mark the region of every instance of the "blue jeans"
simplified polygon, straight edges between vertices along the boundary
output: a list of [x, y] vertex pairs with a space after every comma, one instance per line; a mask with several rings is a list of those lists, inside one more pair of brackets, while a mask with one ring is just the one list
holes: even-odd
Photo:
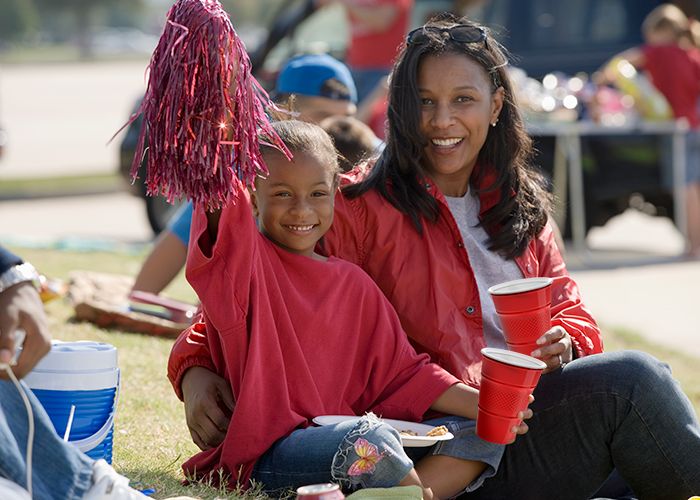
[[439, 442], [435, 445], [430, 447], [407, 448], [405, 453], [416, 463], [428, 455], [438, 455], [486, 463], [486, 469], [465, 488], [466, 493], [475, 490], [481, 486], [486, 479], [495, 475], [497, 471], [505, 449], [505, 445], [495, 444], [485, 441], [478, 437], [475, 432], [476, 421], [470, 419], [454, 416], [446, 416], [425, 421], [424, 423], [433, 426], [445, 425], [453, 435], [453, 439]]
[[700, 426], [692, 406], [671, 374], [667, 365], [644, 353], [633, 351], [626, 351], [588, 356], [571, 362], [562, 369], [543, 375], [534, 393], [535, 401], [531, 406], [535, 415], [528, 422], [530, 431], [507, 446], [496, 476], [486, 480], [480, 489], [460, 497], [466, 499], [585, 499], [591, 496], [615, 468], [641, 499], [685, 499], [700, 492]]
[[369, 415], [357, 421], [346, 421], [338, 424], [295, 430], [288, 436], [277, 441], [258, 461], [252, 473], [252, 479], [264, 485], [265, 491], [272, 494], [281, 493], [288, 489], [294, 489], [304, 485], [331, 482], [339, 483], [344, 490], [377, 487], [392, 487], [398, 485], [413, 467], [413, 463], [404, 452], [398, 432], [390, 426]]
[[[31, 392], [23, 385], [28, 396], [33, 410], [35, 427], [32, 463], [32, 478], [34, 498], [45, 500], [81, 499], [91, 485], [93, 461], [73, 446], [63, 441], [58, 437], [48, 416], [41, 405]], [[20, 395], [12, 382], [0, 380], [0, 476], [26, 488], [26, 451], [28, 424], [26, 409]]]

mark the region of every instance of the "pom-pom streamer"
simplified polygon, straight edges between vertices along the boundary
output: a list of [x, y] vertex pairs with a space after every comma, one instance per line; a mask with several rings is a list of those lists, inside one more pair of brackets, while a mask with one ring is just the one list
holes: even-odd
[[146, 184], [148, 195], [164, 195], [170, 201], [185, 197], [214, 209], [235, 201], [234, 176], [249, 185], [258, 173], [267, 173], [259, 148], [259, 136], [263, 136], [291, 158], [289, 151], [273, 130], [265, 113], [265, 107], [274, 106], [266, 93], [252, 75], [249, 57], [228, 16], [217, 0], [179, 0], [169, 10], [165, 27], [149, 64], [147, 89], [141, 105], [130, 121], [142, 113], [144, 119], [130, 175], [135, 178], [148, 145]]

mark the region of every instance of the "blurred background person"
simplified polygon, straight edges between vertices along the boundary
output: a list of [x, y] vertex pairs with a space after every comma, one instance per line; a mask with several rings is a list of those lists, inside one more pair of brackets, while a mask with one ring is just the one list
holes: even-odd
[[350, 38], [347, 51], [346, 62], [350, 68], [358, 90], [358, 102], [362, 102], [389, 73], [398, 49], [403, 42], [409, 27], [411, 11], [414, 4], [413, 0], [316, 0], [318, 7], [340, 2], [345, 8], [350, 31]]
[[297, 119], [317, 124], [325, 118], [332, 116], [354, 116], [357, 111], [358, 94], [354, 80], [348, 67], [340, 61], [327, 54], [302, 54], [290, 58], [281, 69], [272, 96], [276, 103], [290, 108], [290, 111], [298, 113]]
[[132, 291], [140, 291], [158, 294], [167, 287], [183, 268], [187, 257], [187, 251], [192, 215], [192, 204], [188, 202], [178, 209], [169, 222], [167, 228], [158, 235], [153, 248], [144, 261], [135, 279]]
[[620, 60], [627, 61], [637, 69], [645, 72], [656, 89], [661, 92], [668, 102], [676, 119], [685, 119], [691, 128], [686, 138], [686, 186], [685, 190], [687, 227], [687, 255], [692, 258], [700, 258], [700, 113], [698, 109], [700, 94], [700, 52], [694, 42], [692, 25], [699, 23], [689, 19], [680, 8], [671, 4], [662, 4], [650, 12], [643, 21], [642, 28], [644, 43], [640, 46], [631, 48], [614, 56], [599, 74], [598, 83], [614, 83], [617, 78], [615, 67]]
[[319, 125], [330, 135], [339, 154], [339, 166], [343, 172], [348, 172], [360, 163], [366, 161], [384, 145], [377, 137], [369, 126], [354, 117], [338, 116], [334, 116], [324, 119]]

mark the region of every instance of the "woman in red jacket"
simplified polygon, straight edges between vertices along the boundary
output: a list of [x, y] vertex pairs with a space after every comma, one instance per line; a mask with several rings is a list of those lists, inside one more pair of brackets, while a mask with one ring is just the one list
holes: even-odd
[[[346, 188], [336, 200], [336, 219], [325, 239], [325, 252], [356, 262], [373, 278], [398, 312], [402, 325], [415, 348], [470, 385], [478, 386], [480, 378], [480, 348], [504, 345], [501, 327], [486, 291], [490, 285], [510, 279], [534, 276], [554, 276], [551, 329], [538, 340], [540, 347], [531, 354], [545, 361], [549, 368], [536, 390], [529, 433], [507, 447], [497, 472], [467, 498], [589, 498], [615, 467], [640, 497], [651, 498], [686, 498], [700, 490], [700, 427], [691, 405], [672, 378], [668, 367], [643, 352], [602, 353], [601, 333], [581, 300], [577, 286], [569, 277], [548, 225], [549, 198], [530, 162], [531, 146], [514, 100], [503, 51], [487, 30], [465, 19], [442, 18], [410, 33], [393, 69], [389, 100], [389, 134], [386, 149], [366, 179]], [[177, 389], [181, 389], [190, 428], [205, 449], [221, 441], [229, 422], [217, 401], [231, 401], [228, 385], [197, 362], [207, 353], [202, 334], [191, 330], [184, 335], [172, 351], [169, 373]]]

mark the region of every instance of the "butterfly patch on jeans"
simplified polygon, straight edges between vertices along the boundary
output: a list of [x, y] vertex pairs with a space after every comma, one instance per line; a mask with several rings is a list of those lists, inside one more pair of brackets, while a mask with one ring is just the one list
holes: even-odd
[[363, 438], [358, 438], [354, 444], [354, 449], [359, 458], [349, 467], [347, 474], [350, 476], [358, 476], [362, 474], [370, 474], [375, 471], [376, 465], [383, 457], [384, 453], [379, 453], [377, 446], [369, 442]]

